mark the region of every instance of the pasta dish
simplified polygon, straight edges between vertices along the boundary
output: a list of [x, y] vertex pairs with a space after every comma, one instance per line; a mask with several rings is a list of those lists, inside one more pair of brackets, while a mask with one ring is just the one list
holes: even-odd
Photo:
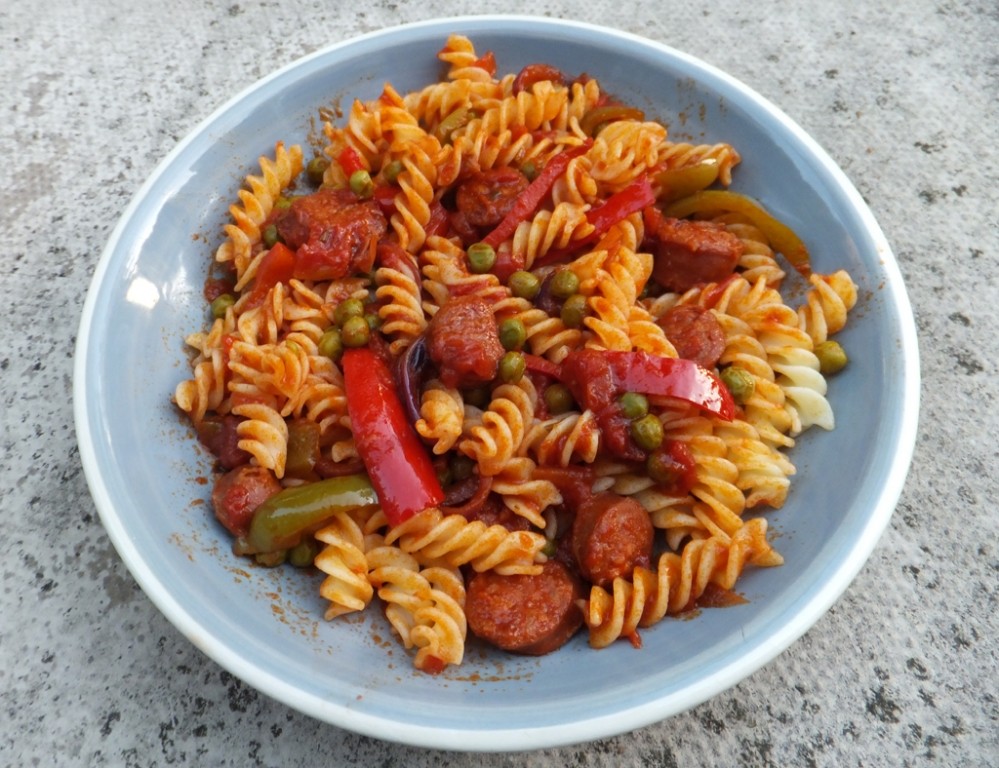
[[[858, 290], [847, 272], [813, 273], [804, 241], [755, 200], [729, 189], [741, 159], [735, 145], [673, 142], [666, 125], [603, 90], [597, 77], [536, 63], [506, 75], [465, 36], [452, 35], [438, 53], [442, 78], [413, 92], [399, 93], [388, 83], [373, 101], [355, 100], [344, 116], [324, 111], [322, 147], [313, 152], [278, 141], [237, 195], [204, 291], [211, 311], [203, 329], [188, 335], [192, 370], [172, 395], [215, 460], [214, 515], [232, 536], [234, 552], [263, 564], [315, 567], [328, 621], [378, 603], [418, 670], [434, 673], [461, 662], [472, 636], [508, 652], [536, 655], [552, 652], [582, 632], [595, 649], [623, 640], [640, 647], [640, 630], [697, 608], [740, 602], [735, 586], [747, 567], [776, 567], [783, 561], [768, 539], [765, 511], [784, 505], [795, 469], [789, 454], [797, 436], [811, 427], [834, 428], [826, 380], [848, 362], [832, 336], [844, 327]], [[798, 305], [788, 303], [790, 280], [803, 287]]]

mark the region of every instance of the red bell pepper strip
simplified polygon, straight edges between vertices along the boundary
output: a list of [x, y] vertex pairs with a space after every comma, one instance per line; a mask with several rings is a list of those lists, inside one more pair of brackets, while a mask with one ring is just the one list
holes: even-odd
[[494, 52], [488, 50], [484, 55], [474, 62], [472, 66], [478, 68], [484, 69], [492, 78], [496, 73], [497, 65]]
[[390, 524], [397, 525], [426, 508], [439, 505], [445, 497], [429, 456], [425, 447], [409, 422], [397, 393], [391, 372], [384, 360], [368, 347], [345, 349], [342, 360], [348, 411], [356, 446]]
[[608, 358], [614, 379], [620, 391], [673, 397], [687, 401], [728, 421], [735, 415], [735, 404], [729, 391], [715, 374], [690, 360], [662, 357], [637, 350], [632, 352], [603, 351]]
[[360, 154], [352, 147], [348, 145], [341, 150], [337, 157], [337, 161], [348, 178], [355, 172], [359, 170], [367, 170]]
[[532, 214], [551, 189], [558, 177], [562, 175], [571, 160], [585, 153], [589, 149], [592, 142], [588, 142], [564, 151], [550, 159], [546, 166], [521, 194], [513, 207], [504, 218], [482, 241], [495, 249], [505, 240], [513, 235], [519, 223]]
[[276, 242], [259, 263], [245, 307], [250, 309], [260, 306], [271, 289], [280, 282], [286, 283], [292, 279], [295, 266], [295, 253], [281, 242]]
[[378, 205], [382, 213], [388, 218], [396, 212], [395, 199], [400, 190], [396, 186], [381, 184], [374, 186], [373, 194], [373, 198]]
[[600, 413], [611, 405], [614, 398], [626, 392], [665, 396], [683, 400], [712, 413], [729, 422], [735, 415], [735, 403], [728, 389], [714, 373], [690, 360], [664, 357], [637, 350], [629, 352], [584, 349], [571, 352], [562, 363], [564, 381], [582, 406]]
[[543, 357], [529, 353], [523, 353], [527, 370], [533, 372], [541, 374], [560, 382], [562, 381], [562, 375], [558, 366], [554, 363]]
[[656, 200], [652, 186], [648, 178], [643, 176], [632, 183], [627, 187], [612, 195], [601, 205], [588, 211], [586, 215], [588, 222], [594, 227], [594, 231], [589, 237], [595, 239], [605, 233], [615, 224], [633, 213], [640, 211], [653, 204]]
[[597, 242], [613, 225], [635, 212], [644, 210], [654, 204], [656, 199], [651, 183], [648, 178], [643, 176], [618, 192], [613, 194], [602, 204], [589, 210], [586, 214], [587, 221], [595, 228], [591, 233], [563, 249], [552, 249], [535, 261], [533, 268], [559, 263], [570, 260], [572, 256], [583, 248]]
[[430, 217], [427, 224], [424, 228], [427, 236], [446, 236], [449, 226], [448, 212], [439, 201], [433, 201], [430, 206]]

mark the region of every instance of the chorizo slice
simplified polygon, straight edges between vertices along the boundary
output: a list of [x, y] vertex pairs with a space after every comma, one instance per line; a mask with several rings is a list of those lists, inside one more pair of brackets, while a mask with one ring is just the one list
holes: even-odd
[[544, 655], [564, 645], [582, 627], [583, 617], [578, 601], [584, 598], [583, 584], [561, 561], [549, 560], [538, 575], [503, 575], [490, 571], [476, 574], [468, 583], [466, 597], [466, 615], [469, 628], [478, 637], [506, 651], [527, 655]]
[[577, 509], [572, 531], [572, 551], [582, 576], [598, 586], [607, 587], [618, 577], [629, 577], [637, 564], [647, 568], [651, 559], [654, 531], [648, 512], [634, 499], [611, 493], [600, 493], [585, 500]]
[[673, 345], [679, 357], [691, 360], [706, 368], [714, 368], [724, 351], [726, 340], [724, 331], [713, 313], [709, 310], [693, 305], [681, 305], [670, 308], [658, 321], [667, 338]]
[[268, 469], [253, 465], [242, 465], [218, 477], [215, 482], [211, 497], [215, 516], [223, 526], [235, 536], [243, 536], [247, 533], [254, 513], [259, 506], [270, 497], [281, 490], [281, 485]]
[[654, 243], [654, 257], [653, 278], [669, 291], [683, 292], [698, 284], [721, 281], [733, 272], [744, 250], [742, 241], [717, 223], [663, 217], [650, 237]]
[[494, 227], [500, 223], [516, 203], [519, 197], [529, 184], [527, 177], [517, 169], [509, 167], [499, 167], [474, 174], [459, 185], [455, 198], [456, 207], [467, 223], [475, 227]]
[[459, 388], [474, 387], [489, 382], [496, 376], [499, 361], [505, 351], [500, 341], [495, 318], [489, 306], [482, 298], [470, 295], [452, 297], [442, 306], [428, 324], [427, 333], [427, 349], [431, 359], [438, 369], [441, 381], [448, 387]]
[[319, 281], [338, 279], [353, 273], [370, 271], [373, 265], [378, 242], [387, 232], [389, 223], [374, 200], [362, 200], [348, 190], [321, 189], [314, 193], [295, 198], [290, 206], [276, 215], [274, 221], [283, 242], [296, 253], [294, 276], [298, 279]]

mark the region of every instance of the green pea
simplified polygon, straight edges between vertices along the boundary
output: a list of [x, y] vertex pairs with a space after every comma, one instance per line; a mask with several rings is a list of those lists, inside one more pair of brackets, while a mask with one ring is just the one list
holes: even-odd
[[470, 271], [477, 274], [483, 274], [488, 272], [494, 266], [496, 259], [496, 255], [494, 250], [490, 245], [480, 242], [470, 245], [467, 251], [467, 257]]
[[382, 319], [377, 312], [369, 312], [364, 315], [364, 318], [370, 330], [375, 331], [381, 327], [382, 323]]
[[286, 210], [290, 208], [292, 204], [292, 199], [284, 196], [280, 196], [274, 203], [274, 208], [278, 210]]
[[264, 227], [262, 234], [262, 241], [265, 247], [269, 249], [281, 240], [276, 224], [269, 224]]
[[266, 567], [276, 567], [284, 563], [287, 557], [287, 550], [282, 549], [272, 552], [263, 552], [255, 554], [254, 558], [257, 564]]
[[548, 539], [543, 546], [541, 550], [541, 553], [550, 558], [555, 556], [557, 552], [558, 545], [554, 540]]
[[729, 366], [720, 371], [720, 377], [722, 381], [728, 389], [735, 401], [739, 404], [745, 404], [752, 396], [755, 390], [755, 379], [750, 373], [741, 368], [734, 366]]
[[647, 474], [652, 481], [658, 485], [669, 487], [674, 485], [679, 478], [679, 474], [676, 462], [665, 452], [661, 451], [653, 451], [648, 457], [646, 461], [646, 470]]
[[550, 287], [551, 293], [555, 298], [566, 299], [578, 292], [580, 283], [578, 278], [575, 273], [568, 269], [560, 269], [553, 275]]
[[619, 403], [623, 415], [628, 419], [633, 420], [641, 418], [648, 414], [649, 410], [649, 403], [647, 397], [640, 393], [630, 392], [625, 392], [619, 399]]
[[521, 349], [526, 341], [527, 333], [523, 322], [517, 318], [509, 318], [504, 320], [500, 323], [498, 332], [501, 344], [507, 351], [515, 351]]
[[819, 361], [821, 373], [825, 375], [835, 374], [844, 368], [848, 362], [848, 358], [844, 349], [838, 342], [831, 340], [827, 340], [817, 345], [814, 351]]
[[538, 173], [536, 164], [532, 161], [528, 161], [523, 163], [520, 169], [524, 176], [533, 181], [537, 174]]
[[584, 320], [588, 313], [588, 306], [586, 297], [580, 294], [573, 294], [565, 300], [561, 309], [560, 316], [563, 323], [567, 328], [581, 328]]
[[568, 387], [560, 383], [555, 383], [550, 385], [544, 390], [543, 399], [548, 410], [552, 415], [556, 415], [567, 412], [573, 408], [574, 404], [574, 399]]
[[632, 421], [630, 427], [631, 435], [638, 447], [647, 451], [653, 451], [661, 445], [664, 437], [662, 425], [658, 418], [652, 414], [648, 414], [643, 417]]
[[318, 547], [315, 539], [308, 537], [303, 539], [300, 543], [288, 550], [288, 562], [295, 567], [303, 568], [312, 565], [315, 557], [318, 552]]
[[352, 348], [363, 347], [369, 342], [371, 332], [368, 323], [363, 316], [355, 316], [347, 319], [341, 328], [341, 336], [342, 342], [345, 347]]
[[235, 298], [232, 294], [224, 293], [215, 298], [211, 303], [210, 308], [211, 313], [214, 318], [224, 318], [229, 307], [233, 306], [235, 302]]
[[480, 409], [486, 408], [490, 401], [491, 394], [488, 387], [476, 387], [463, 391], [462, 396], [464, 403]]
[[526, 361], [523, 354], [519, 352], [510, 351], [503, 355], [499, 362], [499, 369], [498, 373], [499, 377], [503, 382], [513, 384], [519, 382], [526, 370]]
[[318, 343], [318, 353], [330, 359], [335, 362], [339, 360], [342, 354], [344, 345], [343, 344], [340, 331], [336, 328], [329, 328], [323, 334]]
[[449, 465], [443, 464], [435, 465], [435, 473], [439, 483], [444, 488], [445, 488], [454, 482], [453, 474]]
[[364, 302], [359, 298], [353, 297], [340, 302], [334, 310], [333, 316], [333, 320], [336, 325], [342, 327], [350, 318], [363, 316], [365, 312]]
[[531, 272], [523, 270], [518, 270], [511, 275], [508, 282], [508, 285], [514, 297], [532, 300], [537, 296], [542, 282]]
[[369, 172], [363, 168], [352, 173], [349, 179], [349, 188], [354, 194], [363, 199], [371, 197], [374, 191], [374, 184]]
[[330, 164], [328, 159], [322, 156], [318, 156], [311, 159], [306, 167], [306, 174], [309, 182], [315, 186], [323, 184], [325, 172]]
[[462, 454], [456, 454], [449, 460], [449, 469], [452, 479], [456, 482], [467, 479], [472, 476], [476, 462], [472, 459]]
[[382, 174], [385, 180], [390, 183], [395, 183], [399, 175], [403, 170], [404, 167], [401, 161], [397, 160], [393, 160], [386, 165], [382, 170]]

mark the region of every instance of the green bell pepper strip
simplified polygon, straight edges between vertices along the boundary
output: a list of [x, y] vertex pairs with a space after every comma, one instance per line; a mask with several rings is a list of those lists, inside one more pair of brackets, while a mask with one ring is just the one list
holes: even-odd
[[665, 206], [662, 213], [667, 217], [684, 218], [695, 214], [716, 215], [729, 212], [742, 214], [761, 230], [775, 250], [781, 253], [802, 276], [807, 277], [811, 274], [810, 257], [807, 247], [794, 231], [767, 212], [757, 201], [743, 194], [725, 190], [702, 190]]
[[234, 548], [237, 554], [271, 553], [291, 548], [299, 544], [305, 535], [318, 529], [337, 512], [378, 504], [378, 499], [370, 480], [363, 473], [321, 480], [311, 483], [287, 488], [268, 498], [255, 511], [246, 536], [236, 541]]

